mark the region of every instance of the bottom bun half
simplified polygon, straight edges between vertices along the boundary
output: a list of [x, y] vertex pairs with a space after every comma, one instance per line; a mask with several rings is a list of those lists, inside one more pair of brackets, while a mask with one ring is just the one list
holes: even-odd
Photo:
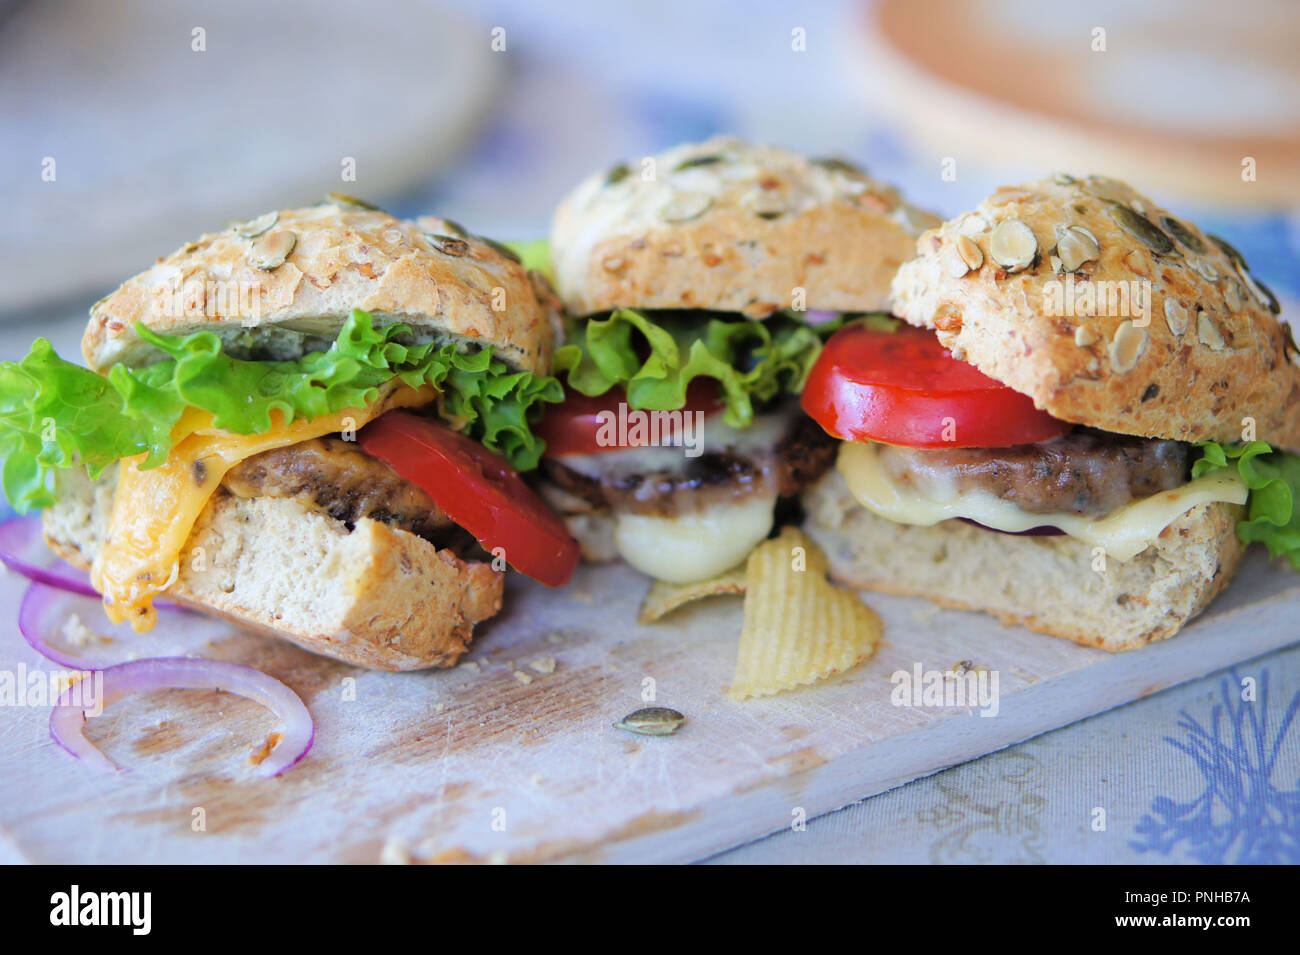
[[1231, 579], [1244, 550], [1234, 531], [1244, 509], [1238, 505], [1216, 503], [1193, 508], [1168, 527], [1154, 544], [1127, 563], [1108, 558], [1103, 574], [1095, 570], [1092, 546], [1066, 536], [1015, 536], [952, 520], [928, 527], [893, 523], [863, 508], [851, 495], [841, 474], [834, 469], [804, 494], [807, 533], [827, 553], [833, 578], [856, 588], [926, 598], [945, 607], [983, 611], [1011, 624], [1110, 651], [1132, 650], [1171, 636], [1206, 607]]
[[[373, 670], [400, 671], [452, 666], [469, 645], [474, 625], [499, 612], [505, 576], [485, 563], [467, 562], [414, 534], [365, 517], [352, 528], [291, 498], [240, 498], [220, 491], [208, 504], [188, 540], [177, 579], [163, 596], [263, 633], [284, 638], [312, 652]], [[58, 503], [44, 512], [45, 538], [53, 550], [75, 566], [88, 570], [104, 539], [112, 507], [115, 468], [93, 483], [80, 470], [61, 473]], [[201, 547], [202, 560], [188, 559]]]

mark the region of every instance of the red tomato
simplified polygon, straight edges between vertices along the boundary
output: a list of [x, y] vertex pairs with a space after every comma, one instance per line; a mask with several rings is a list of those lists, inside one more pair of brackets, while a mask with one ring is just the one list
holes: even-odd
[[972, 365], [952, 358], [932, 331], [905, 325], [892, 332], [852, 326], [835, 333], [827, 342], [809, 376], [802, 398], [802, 408], [831, 434], [851, 441], [872, 441], [914, 447], [1003, 447], [1052, 439], [1070, 430], [1073, 426], [1035, 408], [1031, 399], [984, 375]]
[[[600, 414], [607, 413], [617, 416], [620, 403], [625, 403], [627, 399], [623, 387], [615, 386], [601, 396], [587, 396], [566, 388], [566, 400], [560, 404], [547, 406], [544, 416], [532, 430], [546, 442], [546, 456], [618, 450], [621, 445], [600, 443], [598, 436], [603, 423]], [[717, 413], [723, 406], [717, 397], [717, 382], [713, 379], [700, 377], [692, 380], [686, 390], [685, 411], [703, 411], [706, 416]]]
[[389, 411], [359, 431], [358, 439], [364, 451], [392, 467], [404, 479], [424, 490], [453, 521], [468, 530], [487, 551], [500, 547], [509, 566], [551, 587], [568, 583], [579, 561], [580, 549], [561, 521], [525, 483], [504, 458], [439, 422], [403, 411]]

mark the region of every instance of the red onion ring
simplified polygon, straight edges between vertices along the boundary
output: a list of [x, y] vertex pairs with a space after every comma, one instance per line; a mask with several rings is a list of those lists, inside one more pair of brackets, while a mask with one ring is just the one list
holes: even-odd
[[832, 310], [807, 309], [803, 314], [803, 320], [810, 325], [819, 325], [832, 321], [838, 317], [840, 313]]
[[[44, 658], [66, 668], [85, 671], [103, 669], [102, 665], [64, 652], [52, 646], [45, 635], [51, 631], [51, 625], [44, 617], [54, 605], [54, 600], [59, 594], [58, 589], [34, 580], [25, 591], [19, 607], [18, 624], [20, 633], [29, 646]], [[92, 591], [89, 596], [99, 596]]]
[[1061, 536], [1066, 533], [1053, 525], [1038, 525], [1022, 531], [1007, 531], [996, 528], [989, 527], [972, 519], [964, 518], [956, 518], [959, 520], [987, 531], [1015, 536]]
[[36, 561], [49, 556], [42, 537], [40, 517], [13, 517], [0, 523], [0, 562], [21, 575], [37, 583], [86, 596], [99, 596], [89, 583], [89, 575], [60, 559], [55, 560], [46, 567]]
[[[97, 593], [84, 594], [32, 581], [27, 587], [19, 604], [18, 629], [25, 642], [40, 656], [63, 667], [85, 671], [100, 670], [123, 661], [124, 650], [88, 657], [67, 648], [62, 633], [70, 613], [78, 613], [85, 622], [102, 619], [102, 607]], [[210, 630], [231, 626], [222, 621], [207, 617], [189, 609], [157, 601], [157, 610], [177, 621], [172, 633], [158, 632], [146, 635], [130, 635], [140, 638], [139, 642], [111, 641], [126, 649], [142, 649], [141, 644], [153, 644], [150, 657], [192, 655], [191, 647], [198, 649], [211, 637]], [[119, 633], [130, 625], [116, 625]], [[157, 640], [160, 635], [167, 639]]]
[[[193, 658], [170, 657], [132, 661], [102, 669], [101, 705], [105, 706], [132, 694], [161, 689], [218, 689], [250, 699], [270, 709], [284, 724], [283, 734], [268, 757], [258, 766], [257, 775], [269, 777], [279, 775], [299, 762], [311, 748], [314, 741], [314, 724], [306, 707], [294, 691], [278, 680], [252, 668], [233, 663]], [[75, 684], [61, 695], [50, 716], [50, 735], [61, 747], [100, 771], [116, 772], [119, 768], [84, 736], [85, 709], [75, 702]]]

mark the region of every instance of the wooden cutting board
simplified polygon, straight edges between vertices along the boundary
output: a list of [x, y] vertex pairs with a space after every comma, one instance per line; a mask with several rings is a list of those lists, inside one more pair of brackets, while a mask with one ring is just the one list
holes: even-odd
[[[726, 697], [740, 623], [740, 598], [721, 597], [686, 608], [656, 626], [633, 623], [646, 581], [623, 566], [583, 568], [567, 594], [514, 579], [505, 614], [483, 630], [467, 665], [438, 673], [382, 674], [359, 671], [223, 625], [185, 636], [195, 617], [172, 617], [163, 632], [143, 639], [120, 635], [118, 650], [154, 656], [175, 646], [250, 664], [283, 679], [305, 699], [317, 722], [316, 746], [306, 760], [277, 780], [253, 777], [248, 757], [276, 724], [257, 704], [216, 692], [166, 691], [121, 701], [92, 723], [88, 735], [129, 772], [95, 776], [48, 740], [45, 708], [23, 707], [0, 711], [0, 855], [40, 862], [269, 862], [488, 861], [679, 862], [693, 860], [1065, 724], [1297, 641], [1300, 575], [1270, 566], [1255, 552], [1230, 590], [1182, 636], [1139, 652], [1114, 656], [917, 600], [869, 595], [885, 622], [885, 640], [875, 659], [839, 679], [772, 699], [737, 703]], [[987, 719], [963, 710], [892, 706], [890, 673], [915, 666], [943, 670], [961, 659], [999, 672], [999, 713]], [[672, 738], [635, 737], [613, 729], [610, 722], [641, 706], [647, 679], [653, 679], [656, 701], [686, 713], [688, 724]], [[10, 623], [0, 638], [0, 668], [41, 665]], [[9, 575], [0, 580], [0, 602], [13, 616], [24, 582]]]

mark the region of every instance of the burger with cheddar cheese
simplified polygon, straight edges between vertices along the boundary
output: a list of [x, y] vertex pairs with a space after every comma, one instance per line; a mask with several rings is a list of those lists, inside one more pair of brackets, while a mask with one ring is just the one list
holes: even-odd
[[394, 671], [451, 665], [468, 646], [474, 625], [499, 611], [506, 565], [556, 587], [567, 581], [579, 559], [577, 543], [516, 473], [536, 466], [542, 445], [529, 429], [542, 404], [561, 400], [562, 386], [547, 374], [559, 312], [549, 284], [524, 268], [512, 252], [445, 219], [400, 220], [350, 197], [335, 195], [316, 207], [280, 210], [197, 239], [133, 278], [93, 307], [82, 345], [87, 368], [63, 360], [43, 338], [22, 361], [0, 364], [0, 445], [5, 493], [20, 511], [43, 507], [46, 541], [60, 556], [88, 571], [110, 619], [150, 630], [159, 598], [175, 601], [290, 640], [310, 650], [365, 667]]
[[827, 552], [833, 576], [853, 586], [927, 597], [941, 605], [986, 611], [1009, 622], [1109, 650], [1131, 649], [1172, 635], [1204, 608], [1232, 577], [1247, 542], [1259, 541], [1300, 568], [1300, 359], [1276, 299], [1233, 247], [1118, 181], [1062, 176], [998, 191], [974, 210], [924, 234], [893, 282], [894, 327], [847, 327], [829, 340], [808, 378], [802, 405], [829, 433], [842, 440], [836, 466], [804, 494], [808, 533]]
[[592, 175], [557, 208], [549, 248], [559, 295], [573, 319], [553, 366], [566, 385], [565, 402], [548, 410], [539, 427], [548, 444], [542, 467], [544, 496], [561, 512], [590, 560], [622, 558], [651, 576], [674, 584], [701, 581], [738, 565], [771, 531], [783, 507], [830, 465], [835, 443], [799, 409], [798, 394], [825, 338], [847, 319], [885, 307], [891, 278], [910, 253], [921, 230], [939, 221], [902, 201], [897, 193], [841, 159], [811, 160], [787, 151], [722, 138], [678, 147]]

